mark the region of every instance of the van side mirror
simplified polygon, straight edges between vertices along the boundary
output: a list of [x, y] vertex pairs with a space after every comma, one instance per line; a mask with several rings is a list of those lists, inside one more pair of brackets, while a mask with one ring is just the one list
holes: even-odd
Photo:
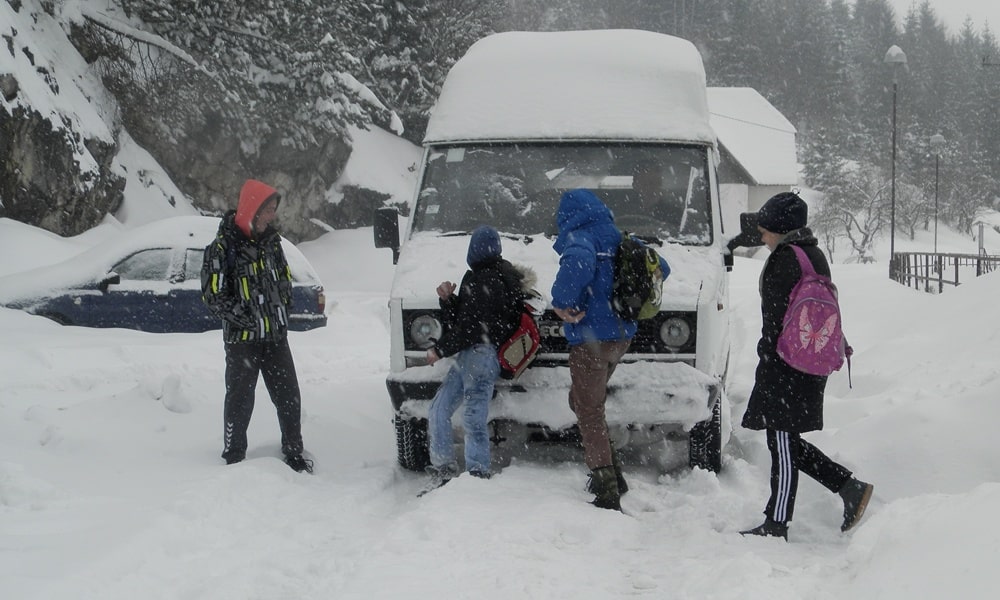
[[393, 264], [398, 263], [400, 242], [399, 241], [399, 216], [396, 207], [381, 207], [374, 210], [373, 226], [374, 244], [376, 248], [391, 248], [393, 251]]
[[727, 242], [727, 247], [731, 254], [734, 249], [741, 247], [757, 247], [763, 245], [763, 241], [760, 232], [757, 227], [757, 212], [750, 213], [740, 213], [740, 220], [741, 232]]

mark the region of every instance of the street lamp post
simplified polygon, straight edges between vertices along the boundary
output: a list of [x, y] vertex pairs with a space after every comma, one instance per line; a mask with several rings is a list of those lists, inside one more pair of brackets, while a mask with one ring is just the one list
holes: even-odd
[[898, 76], [898, 67], [906, 65], [906, 55], [898, 46], [894, 45], [887, 51], [883, 63], [892, 65], [893, 69], [892, 94], [892, 147], [891, 170], [891, 205], [890, 228], [890, 255], [889, 272], [890, 278], [896, 280], [896, 265], [894, 245], [895, 231], [895, 207], [896, 185], [896, 123]]
[[934, 254], [937, 255], [938, 227], [938, 217], [939, 213], [938, 204], [939, 176], [939, 160], [942, 149], [947, 140], [939, 133], [930, 137], [930, 146], [935, 155], [935, 177], [934, 200]]

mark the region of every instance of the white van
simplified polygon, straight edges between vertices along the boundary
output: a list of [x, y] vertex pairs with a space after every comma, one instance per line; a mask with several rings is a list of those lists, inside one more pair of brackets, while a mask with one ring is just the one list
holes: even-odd
[[[426, 366], [425, 350], [442, 331], [435, 289], [439, 282], [462, 278], [470, 233], [482, 223], [500, 230], [505, 259], [532, 267], [539, 276], [538, 291], [549, 293], [559, 261], [552, 247], [557, 231], [555, 215], [563, 191], [589, 187], [614, 211], [616, 224], [655, 245], [673, 271], [664, 285], [662, 309], [656, 318], [641, 321], [629, 352], [610, 380], [607, 419], [616, 448], [661, 451], [669, 440], [687, 441], [688, 464], [718, 472], [730, 428], [725, 386], [730, 349], [730, 313], [728, 271], [733, 262], [726, 246], [716, 171], [719, 155], [707, 108], [704, 68], [699, 53], [690, 42], [668, 35], [632, 30], [563, 32], [511, 32], [489, 36], [475, 43], [450, 71], [427, 127], [423, 165], [402, 246], [399, 241], [396, 209], [377, 210], [375, 230], [376, 246], [393, 248], [397, 265], [389, 303], [391, 324], [391, 369], [386, 383], [395, 413], [399, 463], [416, 471], [429, 464], [425, 421], [429, 405], [452, 360]], [[579, 438], [568, 402], [568, 348], [559, 320], [549, 307], [539, 319], [543, 347], [531, 368], [515, 381], [499, 380], [490, 410], [494, 443], [530, 451], [533, 444], [579, 446]], [[651, 203], [637, 195], [640, 179], [651, 180], [659, 197]]]

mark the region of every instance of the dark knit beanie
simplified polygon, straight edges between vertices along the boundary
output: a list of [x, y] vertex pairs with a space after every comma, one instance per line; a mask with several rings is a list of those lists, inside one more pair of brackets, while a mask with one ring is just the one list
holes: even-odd
[[499, 234], [497, 230], [491, 226], [483, 225], [474, 230], [471, 237], [467, 255], [467, 264], [471, 267], [487, 259], [496, 258], [501, 256], [501, 242]]
[[759, 209], [757, 223], [761, 227], [773, 233], [783, 234], [807, 226], [807, 204], [796, 194], [792, 192], [782, 192], [772, 197]]

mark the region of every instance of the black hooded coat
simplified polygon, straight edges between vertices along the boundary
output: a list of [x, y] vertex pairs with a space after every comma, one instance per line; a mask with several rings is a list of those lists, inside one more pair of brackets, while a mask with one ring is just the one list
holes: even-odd
[[467, 258], [470, 267], [458, 288], [458, 295], [453, 294], [447, 298], [439, 300], [447, 330], [434, 346], [440, 357], [450, 356], [474, 345], [482, 343], [498, 346], [507, 340], [518, 327], [524, 307], [524, 292], [522, 285], [525, 275], [516, 267], [502, 257], [500, 238], [496, 230], [490, 227], [481, 227], [473, 233]]
[[768, 257], [762, 270], [760, 281], [762, 320], [762, 334], [757, 347], [759, 362], [756, 369], [755, 381], [742, 422], [743, 427], [755, 430], [770, 429], [798, 433], [823, 429], [823, 402], [827, 377], [810, 375], [796, 370], [783, 361], [777, 353], [777, 342], [781, 332], [783, 319], [788, 307], [790, 293], [801, 277], [802, 272], [794, 252], [788, 245], [795, 244], [804, 250], [817, 273], [830, 277], [830, 266], [810, 228], [803, 228], [789, 233]]

